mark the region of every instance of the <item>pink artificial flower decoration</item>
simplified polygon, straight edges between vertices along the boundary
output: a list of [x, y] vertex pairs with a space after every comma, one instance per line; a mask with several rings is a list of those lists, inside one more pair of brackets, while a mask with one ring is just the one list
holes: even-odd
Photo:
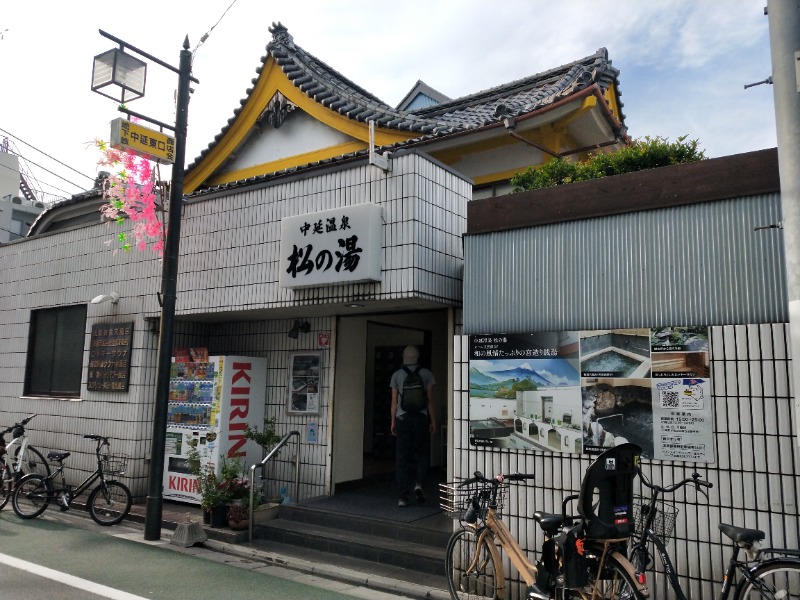
[[[145, 251], [149, 245], [159, 256], [163, 256], [165, 228], [160, 216], [161, 210], [154, 187], [154, 176], [150, 161], [131, 151], [122, 151], [112, 148], [102, 141], [96, 139], [95, 143], [101, 152], [101, 157], [98, 161], [98, 165], [120, 170], [103, 182], [103, 199], [107, 201], [100, 209], [102, 221], [113, 221], [120, 225], [124, 224], [127, 216], [132, 225], [133, 245], [141, 251]], [[115, 236], [122, 249], [127, 252], [131, 250], [131, 243], [126, 233], [121, 232]], [[112, 240], [105, 242], [109, 245]]]

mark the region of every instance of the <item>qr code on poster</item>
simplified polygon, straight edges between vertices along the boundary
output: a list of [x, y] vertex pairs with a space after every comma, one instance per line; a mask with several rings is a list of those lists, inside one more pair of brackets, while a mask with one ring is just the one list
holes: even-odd
[[679, 391], [662, 391], [661, 396], [661, 408], [679, 408]]

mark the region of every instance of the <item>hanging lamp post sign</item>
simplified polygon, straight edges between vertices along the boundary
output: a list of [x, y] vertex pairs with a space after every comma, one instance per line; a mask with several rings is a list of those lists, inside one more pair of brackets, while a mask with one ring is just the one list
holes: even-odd
[[[101, 35], [119, 44], [119, 48], [96, 56], [93, 73], [92, 90], [122, 103], [119, 110], [129, 116], [133, 116], [174, 132], [174, 152], [168, 216], [168, 225], [165, 243], [161, 288], [161, 311], [154, 405], [152, 442], [144, 534], [145, 541], [160, 540], [163, 505], [163, 477], [166, 437], [169, 386], [176, 299], [185, 156], [190, 82], [199, 83], [191, 74], [192, 60], [188, 37], [184, 40], [177, 68], [99, 29]], [[175, 126], [162, 123], [126, 108], [123, 103], [144, 96], [146, 64], [125, 52], [127, 50], [178, 74]], [[108, 86], [117, 86], [120, 99], [107, 92]], [[147, 148], [150, 149], [149, 136], [159, 132], [137, 130], [139, 134], [148, 136]]]
[[112, 148], [123, 150], [131, 150], [148, 159], [163, 164], [174, 164], [176, 144], [175, 137], [143, 126], [122, 118], [116, 118], [111, 123], [110, 144]]

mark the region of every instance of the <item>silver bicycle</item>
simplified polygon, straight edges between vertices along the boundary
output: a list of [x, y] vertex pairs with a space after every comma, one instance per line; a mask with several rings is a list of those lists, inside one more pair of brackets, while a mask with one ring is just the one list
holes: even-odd
[[[49, 465], [40, 452], [30, 444], [25, 431], [25, 426], [38, 415], [34, 414], [0, 432], [0, 510], [8, 503], [19, 480], [26, 474], [34, 473], [46, 477], [50, 475], [50, 469]], [[12, 441], [6, 444], [5, 436], [11, 433]]]

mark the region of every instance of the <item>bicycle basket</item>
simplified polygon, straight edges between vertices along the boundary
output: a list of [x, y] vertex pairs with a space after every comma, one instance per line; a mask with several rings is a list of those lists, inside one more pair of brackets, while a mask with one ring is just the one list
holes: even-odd
[[654, 509], [657, 511], [651, 526], [655, 534], [660, 537], [670, 537], [674, 531], [675, 523], [678, 511], [672, 503], [664, 502], [660, 500], [656, 501], [655, 505], [651, 506], [649, 499], [639, 498], [635, 498], [633, 504], [633, 512], [635, 523], [635, 531], [637, 535], [641, 535], [644, 524], [650, 511]]
[[118, 454], [116, 455], [108, 455], [103, 457], [102, 464], [103, 473], [106, 474], [120, 475], [124, 474], [127, 468], [128, 459], [127, 455]]
[[[478, 482], [465, 486], [459, 487], [462, 482], [448, 482], [439, 484], [440, 492], [440, 507], [445, 514], [452, 519], [463, 520], [472, 498], [477, 496], [481, 507], [478, 516], [480, 520], [485, 519], [492, 490], [491, 485]], [[500, 515], [504, 506], [508, 483], [498, 485], [496, 500], [497, 504], [496, 515]]]

